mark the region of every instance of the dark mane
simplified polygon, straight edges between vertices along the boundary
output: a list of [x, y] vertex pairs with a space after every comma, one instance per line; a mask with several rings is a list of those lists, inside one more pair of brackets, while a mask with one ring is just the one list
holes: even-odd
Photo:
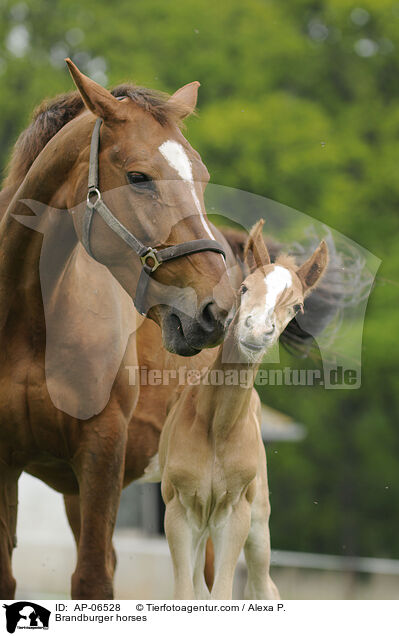
[[[52, 99], [43, 101], [33, 112], [31, 124], [21, 134], [16, 143], [9, 163], [7, 176], [4, 183], [4, 187], [20, 184], [36, 158], [48, 142], [59, 130], [83, 111], [85, 107], [79, 92], [75, 91], [67, 94], [60, 95]], [[136, 104], [149, 113], [163, 126], [172, 121], [176, 122], [185, 114], [176, 103], [168, 101], [169, 95], [154, 90], [127, 84], [123, 84], [114, 88], [111, 92], [115, 97], [127, 96]]]

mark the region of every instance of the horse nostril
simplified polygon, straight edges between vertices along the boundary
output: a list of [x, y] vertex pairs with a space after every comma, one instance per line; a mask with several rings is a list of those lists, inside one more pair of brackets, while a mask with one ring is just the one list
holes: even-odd
[[214, 303], [208, 303], [203, 309], [201, 315], [203, 324], [208, 325], [206, 326], [212, 327], [214, 323], [216, 320], [216, 315]]
[[198, 321], [203, 329], [208, 332], [212, 332], [216, 329], [221, 327], [226, 319], [227, 315], [227, 311], [220, 308], [213, 299], [209, 300], [204, 301], [200, 307], [198, 313]]
[[245, 326], [250, 328], [252, 325], [252, 319], [250, 315], [248, 315], [245, 321]]
[[273, 334], [275, 329], [275, 324], [272, 324], [271, 328], [267, 331], [264, 332], [264, 336], [269, 336]]

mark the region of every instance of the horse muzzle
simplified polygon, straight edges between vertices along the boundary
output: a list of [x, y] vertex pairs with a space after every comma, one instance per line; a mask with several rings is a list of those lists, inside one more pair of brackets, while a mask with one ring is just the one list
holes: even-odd
[[164, 307], [162, 318], [162, 331], [164, 347], [171, 352], [183, 356], [191, 356], [195, 355], [205, 348], [210, 348], [220, 344], [223, 340], [227, 324], [227, 311], [219, 307], [214, 299], [209, 298], [201, 303], [193, 317], [189, 316], [180, 310], [172, 307]]

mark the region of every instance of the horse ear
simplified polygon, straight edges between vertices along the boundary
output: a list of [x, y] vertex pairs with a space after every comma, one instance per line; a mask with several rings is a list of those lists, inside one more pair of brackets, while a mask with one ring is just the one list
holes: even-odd
[[319, 282], [325, 271], [328, 263], [328, 250], [326, 242], [322, 240], [318, 247], [309, 259], [306, 260], [299, 268], [296, 273], [302, 284], [304, 295], [308, 295], [317, 284]]
[[122, 104], [106, 89], [83, 74], [71, 60], [67, 57], [66, 61], [73, 80], [86, 106], [91, 112], [105, 120], [121, 120], [121, 115], [123, 108]]
[[195, 81], [185, 85], [179, 89], [170, 97], [169, 102], [173, 103], [181, 109], [181, 117], [182, 119], [192, 114], [195, 109], [197, 101], [198, 93], [198, 88], [200, 87], [200, 83], [197, 81]]
[[[243, 258], [247, 263], [251, 271], [253, 271], [258, 268], [265, 266], [271, 263], [270, 256], [264, 241], [262, 233], [264, 222], [261, 218], [251, 229], [244, 250]], [[253, 257], [250, 263], [249, 254], [252, 253]]]

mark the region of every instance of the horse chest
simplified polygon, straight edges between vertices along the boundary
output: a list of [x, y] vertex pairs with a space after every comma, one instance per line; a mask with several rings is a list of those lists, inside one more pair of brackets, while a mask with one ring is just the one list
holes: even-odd
[[192, 461], [182, 460], [173, 466], [169, 473], [170, 479], [174, 490], [186, 512], [190, 525], [199, 530], [204, 529], [210, 525], [215, 527], [224, 523], [241, 498], [247, 495], [256, 477], [257, 465], [256, 461], [249, 460], [238, 452], [235, 457], [209, 450], [207, 459], [202, 453], [200, 460], [193, 455]]
[[252, 500], [253, 494], [248, 495], [248, 491], [252, 491], [255, 483], [254, 480], [237, 480], [235, 484], [230, 489], [227, 483], [210, 483], [208, 488], [204, 483], [197, 484], [197, 487], [189, 492], [187, 488], [177, 490], [177, 492], [180, 502], [185, 510], [187, 518], [191, 526], [196, 528], [196, 530], [205, 530], [208, 526], [217, 527], [224, 524], [232, 512], [235, 507], [244, 496]]

